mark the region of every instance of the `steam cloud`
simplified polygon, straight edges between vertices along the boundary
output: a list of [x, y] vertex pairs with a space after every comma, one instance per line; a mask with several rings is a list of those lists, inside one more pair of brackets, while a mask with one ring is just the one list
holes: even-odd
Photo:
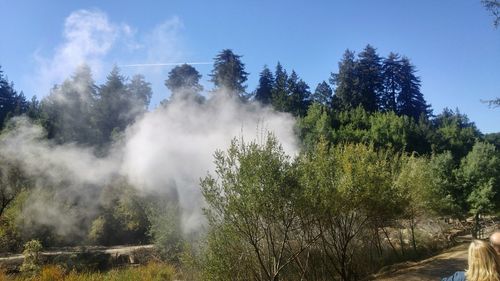
[[293, 131], [294, 120], [289, 115], [276, 112], [268, 108], [263, 108], [256, 104], [243, 104], [222, 94], [220, 98], [211, 99], [207, 104], [201, 104], [188, 100], [176, 99], [166, 108], [148, 114], [128, 130], [124, 152], [124, 159], [121, 171], [131, 182], [135, 186], [150, 190], [155, 190], [163, 188], [176, 188], [183, 211], [185, 231], [194, 230], [202, 221], [200, 210], [202, 203], [199, 190], [199, 179], [209, 172], [213, 172], [213, 153], [218, 149], [227, 149], [232, 138], [241, 137], [247, 141], [254, 140], [262, 134], [259, 130], [273, 132], [281, 142], [285, 151], [292, 155], [296, 150], [295, 137]]
[[109, 156], [102, 158], [95, 157], [92, 149], [80, 147], [74, 144], [57, 145], [45, 139], [43, 129], [22, 118], [16, 119], [14, 128], [0, 139], [0, 157], [20, 163], [26, 173], [36, 179], [38, 187], [57, 186], [55, 197], [62, 195], [85, 207], [84, 214], [69, 214], [61, 210], [55, 205], [48, 206], [40, 202], [40, 198], [31, 198], [27, 210], [37, 223], [54, 226], [62, 234], [78, 231], [77, 223], [83, 216], [90, 217], [94, 215], [101, 188], [118, 176], [123, 176], [137, 189], [149, 194], [156, 192], [177, 194], [182, 213], [182, 225], [185, 232], [196, 231], [203, 222], [201, 210], [203, 202], [199, 188], [199, 180], [209, 172], [213, 172], [213, 154], [218, 149], [226, 149], [234, 137], [243, 138], [246, 142], [257, 139], [268, 131], [274, 133], [282, 144], [285, 151], [290, 154], [296, 153], [296, 139], [293, 132], [294, 120], [290, 115], [276, 112], [269, 108], [251, 103], [242, 103], [235, 99], [228, 98], [223, 94], [202, 104], [191, 100], [175, 99], [166, 106], [147, 113], [139, 120], [127, 129], [123, 139], [114, 145], [113, 151]]
[[[32, 91], [41, 97], [50, 91], [53, 85], [60, 83], [76, 68], [83, 64], [90, 65], [97, 79], [102, 78], [106, 73], [108, 67], [116, 63], [116, 56], [124, 57], [126, 64], [132, 64], [138, 62], [155, 63], [160, 62], [185, 61], [183, 41], [179, 33], [183, 26], [182, 20], [175, 16], [155, 26], [150, 30], [144, 31], [142, 35], [138, 34], [135, 28], [126, 23], [113, 22], [106, 13], [97, 9], [81, 9], [73, 12], [65, 19], [62, 34], [62, 42], [55, 47], [51, 55], [46, 55], [41, 48], [34, 53], [34, 59], [37, 63], [37, 71], [25, 79], [32, 85]], [[159, 86], [163, 84], [165, 73], [158, 69], [153, 69], [139, 66], [138, 71], [150, 77], [150, 81], [158, 82]]]
[[[213, 154], [218, 149], [226, 150], [234, 136], [248, 141], [264, 136], [267, 131], [274, 133], [282, 144], [285, 151], [291, 155], [297, 153], [296, 140], [293, 130], [295, 120], [290, 115], [276, 112], [269, 108], [252, 103], [242, 103], [220, 92], [203, 104], [187, 99], [172, 99], [166, 106], [146, 113], [126, 130], [120, 140], [113, 144], [111, 152], [105, 157], [96, 157], [92, 147], [82, 147], [75, 144], [58, 145], [46, 139], [46, 131], [24, 118], [14, 118], [10, 130], [0, 135], [0, 159], [19, 164], [25, 173], [34, 180], [35, 192], [31, 192], [23, 211], [27, 213], [24, 224], [38, 224], [52, 226], [59, 235], [80, 233], [82, 237], [82, 221], [87, 222], [96, 216], [103, 188], [118, 178], [124, 178], [133, 186], [145, 194], [157, 193], [177, 195], [182, 213], [182, 225], [185, 232], [195, 231], [203, 221], [201, 210], [203, 203], [199, 186], [200, 179], [213, 170]], [[183, 24], [177, 16], [162, 23], [140, 40], [134, 40], [134, 30], [130, 26], [111, 22], [105, 13], [97, 10], [80, 10], [72, 13], [65, 21], [62, 44], [57, 47], [53, 56], [49, 58], [38, 57], [39, 66], [37, 75], [39, 82], [37, 90], [46, 93], [54, 83], [59, 83], [82, 62], [91, 66], [98, 75], [103, 65], [110, 65], [105, 58], [118, 42], [132, 50], [143, 52], [147, 57], [128, 57], [149, 63], [161, 61], [181, 61], [182, 51], [178, 33]], [[57, 93], [52, 97], [58, 100], [62, 114], [71, 114], [73, 104], [65, 102], [63, 95]], [[66, 85], [81, 95], [85, 87], [69, 79]], [[74, 211], [58, 201], [79, 206]], [[50, 193], [35, 191], [50, 188]]]

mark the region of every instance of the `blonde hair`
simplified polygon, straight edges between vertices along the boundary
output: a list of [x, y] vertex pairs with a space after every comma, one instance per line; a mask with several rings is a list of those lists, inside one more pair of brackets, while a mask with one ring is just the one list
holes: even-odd
[[475, 240], [471, 242], [468, 251], [468, 269], [465, 274], [467, 281], [500, 281], [500, 262], [497, 256], [495, 251], [489, 243], [479, 240]]

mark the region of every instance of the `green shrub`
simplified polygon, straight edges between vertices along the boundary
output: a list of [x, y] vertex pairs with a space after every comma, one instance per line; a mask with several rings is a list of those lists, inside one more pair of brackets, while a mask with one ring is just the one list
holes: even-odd
[[37, 240], [31, 240], [24, 244], [24, 252], [23, 250], [24, 259], [23, 263], [20, 269], [23, 273], [29, 274], [33, 274], [39, 272], [41, 268], [41, 263], [39, 254], [42, 249], [42, 244]]

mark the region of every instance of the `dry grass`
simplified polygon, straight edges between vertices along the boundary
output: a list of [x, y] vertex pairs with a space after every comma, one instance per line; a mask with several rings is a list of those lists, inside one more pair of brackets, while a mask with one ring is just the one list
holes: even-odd
[[91, 273], [78, 273], [73, 271], [68, 273], [66, 273], [62, 267], [55, 265], [49, 265], [44, 267], [38, 275], [30, 277], [22, 276], [9, 276], [0, 271], [0, 281], [151, 281], [173, 281], [176, 274], [175, 269], [169, 265], [161, 263], [150, 263], [146, 265], [137, 267], [130, 267], [122, 269], [114, 269], [110, 271], [102, 273], [93, 272]]

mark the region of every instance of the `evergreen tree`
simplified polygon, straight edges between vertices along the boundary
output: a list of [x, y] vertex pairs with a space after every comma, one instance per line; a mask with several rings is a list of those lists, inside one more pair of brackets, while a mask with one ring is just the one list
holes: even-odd
[[397, 98], [401, 90], [401, 85], [400, 76], [401, 66], [400, 59], [399, 55], [391, 52], [388, 57], [384, 61], [382, 67], [382, 76], [383, 92], [381, 96], [380, 104], [382, 111], [390, 111], [397, 112]]
[[335, 86], [335, 92], [334, 101], [335, 107], [341, 111], [353, 109], [363, 104], [363, 100], [359, 92], [358, 89], [359, 80], [357, 72], [358, 71], [357, 62], [354, 57], [354, 51], [346, 50], [340, 63], [339, 61], [338, 73], [331, 73], [330, 83]]
[[141, 74], [137, 74], [132, 77], [130, 81], [127, 85], [127, 89], [133, 101], [136, 102], [137, 107], [142, 111], [146, 111], [149, 106], [151, 100], [152, 94], [151, 83], [145, 81], [145, 77]]
[[279, 111], [285, 111], [289, 108], [288, 89], [288, 75], [286, 71], [282, 66], [280, 62], [278, 62], [276, 67], [275, 76], [275, 82], [274, 87], [272, 91], [272, 104], [275, 109]]
[[303, 80], [299, 78], [295, 71], [292, 70], [292, 72], [288, 80], [288, 92], [289, 106], [287, 112], [291, 113], [295, 116], [305, 116], [307, 111], [307, 107], [309, 106], [310, 102], [310, 94], [309, 87]]
[[332, 106], [333, 93], [332, 89], [328, 84], [328, 83], [324, 81], [320, 83], [319, 83], [311, 97], [312, 101], [313, 102], [321, 104], [325, 106], [330, 107]]
[[186, 64], [174, 67], [169, 73], [167, 80], [166, 79], [165, 84], [172, 94], [171, 98], [178, 98], [199, 97], [199, 93], [203, 90], [203, 86], [199, 84], [199, 81], [202, 76], [193, 66]]
[[28, 108], [26, 113], [28, 117], [32, 119], [33, 120], [37, 120], [37, 121], [41, 119], [41, 104], [39, 100], [37, 99], [36, 95], [34, 95], [28, 105]]
[[272, 73], [267, 66], [264, 66], [264, 68], [260, 74], [259, 83], [259, 84], [256, 90], [254, 99], [265, 105], [270, 104], [272, 101], [272, 93], [274, 86], [274, 78]]
[[0, 66], [0, 130], [4, 127], [5, 123], [9, 118], [14, 116], [19, 115], [27, 111], [28, 107], [28, 103], [23, 93], [22, 92], [18, 94], [15, 90], [12, 82], [9, 83], [8, 79], [3, 75], [3, 72]]
[[102, 135], [102, 140], [104, 144], [109, 143], [112, 139], [114, 133], [122, 132], [133, 120], [134, 117], [131, 113], [132, 105], [130, 101], [130, 94], [125, 83], [125, 77], [121, 75], [118, 68], [114, 67], [108, 76], [105, 84], [99, 87], [97, 104], [96, 105], [96, 117], [97, 125]]
[[398, 114], [402, 115], [406, 115], [418, 120], [422, 114], [426, 118], [429, 114], [429, 107], [426, 102], [420, 90], [421, 83], [420, 78], [415, 75], [416, 71], [414, 66], [410, 63], [409, 58], [403, 57], [401, 61], [399, 76], [401, 90], [397, 98], [397, 108]]
[[97, 94], [97, 87], [92, 77], [91, 71], [88, 66], [84, 65], [79, 67], [71, 78], [66, 80], [60, 85], [56, 85], [48, 96], [41, 102], [42, 122], [48, 133], [48, 137], [59, 143], [70, 142], [74, 142], [84, 144], [97, 144], [100, 138], [95, 125], [94, 111]]
[[358, 79], [358, 85], [357, 89], [361, 98], [361, 104], [366, 111], [373, 112], [379, 110], [379, 99], [382, 89], [382, 68], [380, 63], [381, 59], [376, 52], [375, 48], [369, 45], [367, 45], [363, 51], [358, 56], [357, 71], [356, 71]]
[[494, 26], [497, 27], [499, 26], [500, 22], [500, 1], [498, 0], [481, 0], [482, 3], [487, 10], [491, 12], [491, 13], [494, 17]]
[[246, 87], [244, 84], [247, 80], [248, 73], [244, 69], [244, 65], [241, 61], [241, 56], [234, 54], [232, 50], [228, 49], [224, 49], [214, 58], [214, 67], [210, 75], [211, 77], [210, 81], [214, 83], [216, 90], [227, 90], [229, 95], [243, 97]]

